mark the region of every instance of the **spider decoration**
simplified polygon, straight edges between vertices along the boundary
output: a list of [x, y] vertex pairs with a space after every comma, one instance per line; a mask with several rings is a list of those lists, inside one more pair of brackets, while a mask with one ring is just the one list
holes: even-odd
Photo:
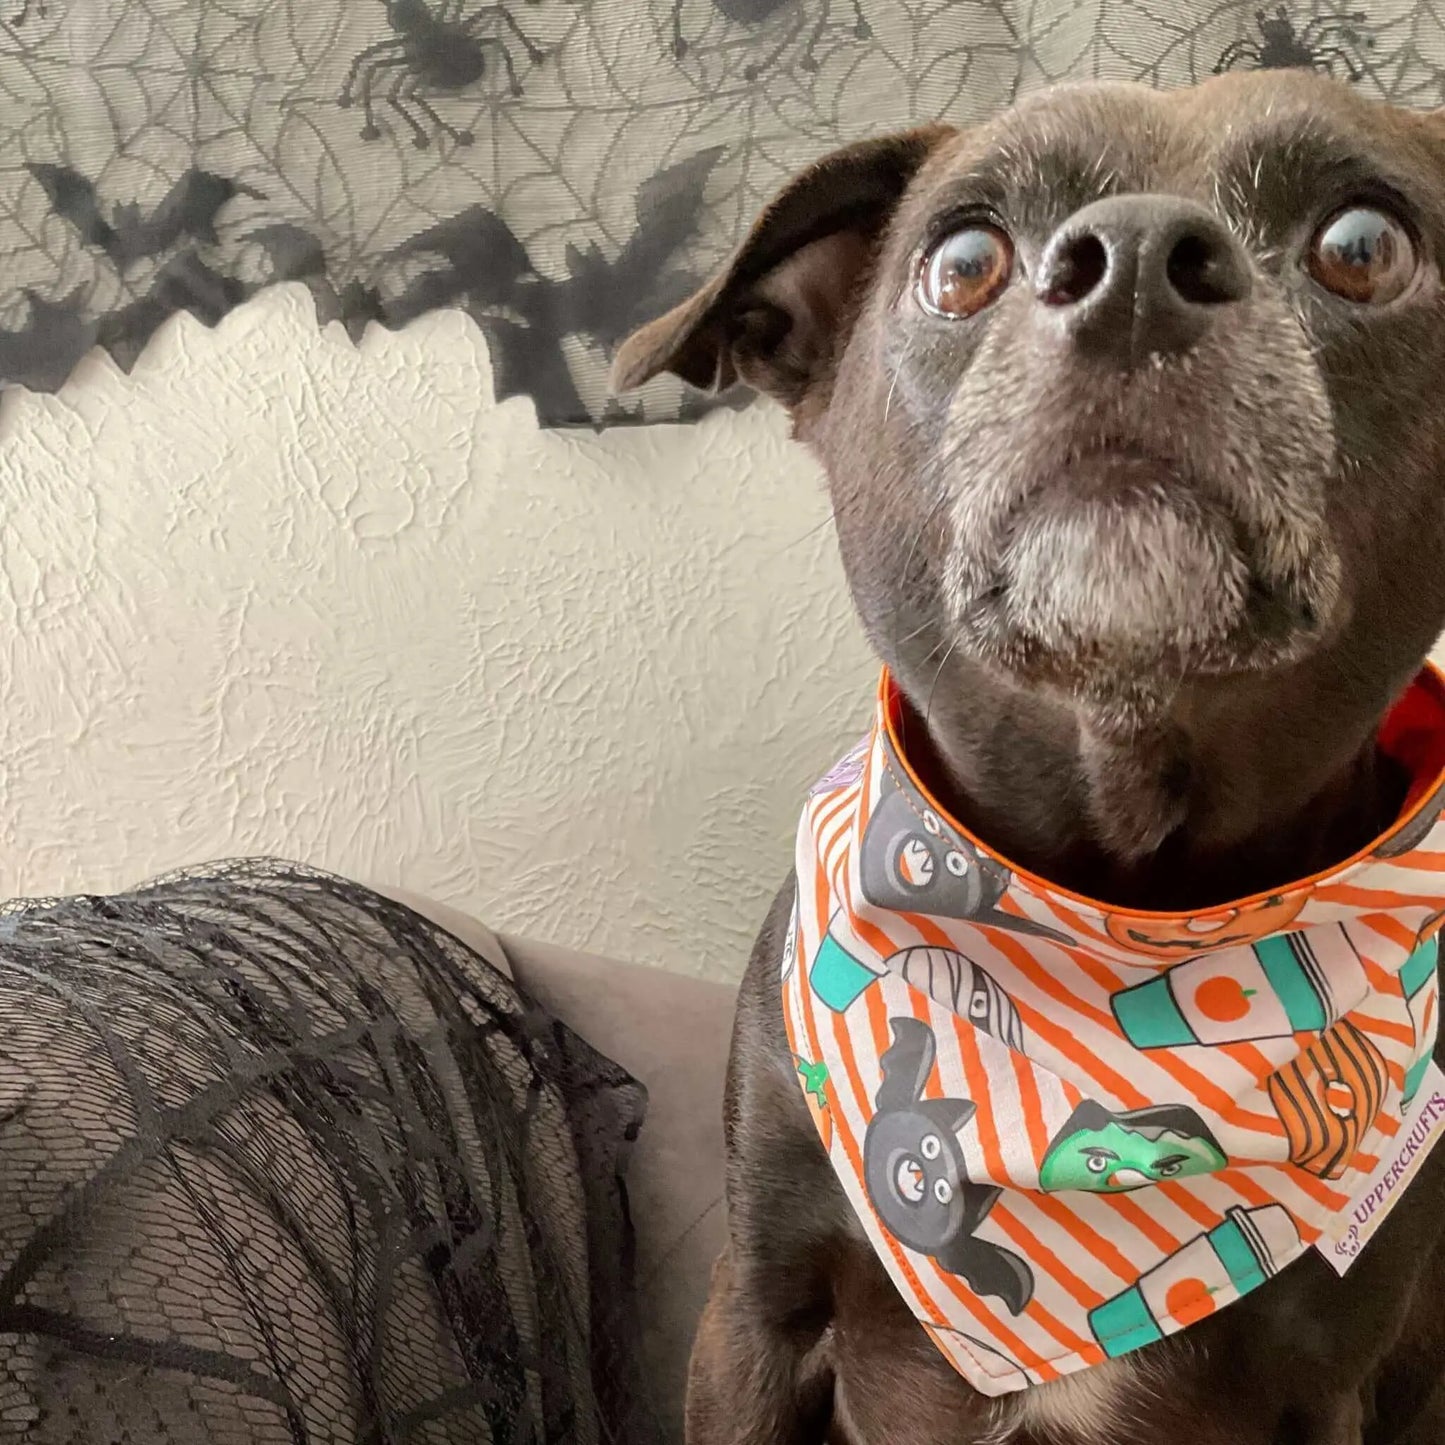
[[[810, 25], [805, 0], [711, 0], [712, 8], [726, 20], [748, 28], [760, 28], [778, 16], [786, 16], [783, 36], [765, 58], [747, 65], [743, 73], [746, 80], [755, 80], [766, 70], [770, 68], [807, 27], [810, 32], [799, 64], [801, 69], [814, 73], [818, 68], [815, 51], [825, 31], [832, 23], [833, 0], [820, 0], [818, 18]], [[673, 52], [678, 59], [684, 57], [691, 47], [682, 30], [682, 11], [684, 0], [672, 0]], [[863, 12], [861, 0], [849, 0], [853, 13], [852, 34], [860, 40], [871, 38], [873, 32]]]
[[432, 137], [416, 116], [418, 112], [438, 131], [464, 147], [475, 142], [474, 132], [453, 127], [441, 117], [426, 95], [457, 93], [481, 80], [494, 60], [501, 61], [513, 97], [524, 93], [508, 39], [520, 45], [533, 66], [547, 54], [527, 36], [505, 3], [484, 4], [468, 12], [466, 0], [441, 0], [434, 10], [423, 0], [385, 0], [387, 20], [395, 36], [367, 47], [354, 58], [337, 104], [348, 108], [360, 100], [366, 119], [359, 136], [370, 142], [382, 134], [376, 122], [374, 93], [379, 79], [394, 71], [384, 95], [385, 103], [410, 130], [416, 148], [427, 148]]
[[1336, 65], [1342, 65], [1350, 81], [1357, 81], [1362, 74], [1360, 49], [1374, 46], [1373, 38], [1358, 31], [1368, 18], [1364, 12], [1317, 16], [1297, 30], [1285, 6], [1279, 5], [1272, 17], [1264, 10], [1255, 11], [1259, 38], [1239, 40], [1226, 47], [1214, 69], [1216, 74], [1241, 66], [1256, 69], [1308, 68], [1334, 74]]

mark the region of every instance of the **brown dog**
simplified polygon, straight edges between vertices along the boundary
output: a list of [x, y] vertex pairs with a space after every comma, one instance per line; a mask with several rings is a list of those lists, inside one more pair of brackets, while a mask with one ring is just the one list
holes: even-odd
[[[617, 362], [622, 387], [669, 369], [700, 388], [742, 381], [779, 400], [827, 471], [845, 569], [867, 634], [902, 689], [913, 748], [933, 795], [1001, 853], [1061, 885], [1120, 906], [1179, 910], [1223, 903], [1346, 859], [1397, 816], [1406, 783], [1373, 746], [1378, 724], [1445, 625], [1445, 298], [1445, 117], [1396, 111], [1310, 75], [1231, 76], [1168, 96], [1124, 86], [1046, 93], [971, 131], [934, 126], [846, 148], [803, 174], [773, 202], [727, 267], [690, 301], [630, 339]], [[1438, 1445], [1445, 1440], [1445, 1149], [1438, 1152], [1353, 1270], [1340, 1279], [1314, 1254], [1183, 1334], [1055, 1382], [989, 1401], [958, 1377], [915, 1322], [869, 1247], [817, 1141], [783, 1030], [776, 985], [792, 880], [766, 923], [742, 989], [728, 1091], [730, 1237], [695, 1350], [689, 1405], [690, 1445], [1045, 1445]]]

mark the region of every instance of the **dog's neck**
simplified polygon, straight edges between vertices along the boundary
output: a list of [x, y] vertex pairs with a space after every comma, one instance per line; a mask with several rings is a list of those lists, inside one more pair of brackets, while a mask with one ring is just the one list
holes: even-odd
[[937, 799], [996, 852], [1057, 885], [1117, 906], [1166, 911], [1216, 906], [1309, 876], [1350, 856], [1387, 828], [1402, 806], [1409, 785], [1405, 770], [1380, 752], [1374, 741], [1378, 718], [1324, 721], [1315, 713], [1313, 732], [1289, 706], [1236, 707], [1206, 721], [1197, 699], [1182, 698], [1156, 722], [1101, 728], [1083, 707], [1050, 704], [979, 678], [970, 680], [968, 716], [950, 716], [933, 702], [928, 724], [905, 704], [904, 745]]

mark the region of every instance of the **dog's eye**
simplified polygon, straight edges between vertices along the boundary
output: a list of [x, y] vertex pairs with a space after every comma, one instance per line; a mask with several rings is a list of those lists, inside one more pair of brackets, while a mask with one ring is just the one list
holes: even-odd
[[1408, 232], [1396, 218], [1377, 208], [1358, 206], [1337, 212], [1320, 227], [1311, 245], [1307, 263], [1310, 274], [1323, 288], [1352, 303], [1381, 305], [1398, 298], [1407, 288], [1416, 271], [1415, 251]]
[[916, 287], [917, 298], [925, 309], [939, 316], [958, 319], [972, 316], [993, 301], [1008, 282], [1013, 268], [1013, 248], [1008, 236], [991, 225], [975, 224], [950, 234], [937, 244], [924, 258]]

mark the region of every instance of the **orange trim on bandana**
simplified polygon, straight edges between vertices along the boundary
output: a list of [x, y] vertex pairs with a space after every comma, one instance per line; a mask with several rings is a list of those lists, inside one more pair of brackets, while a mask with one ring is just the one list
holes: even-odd
[[[1377, 742], [1383, 752], [1405, 766], [1413, 779], [1404, 808], [1393, 827], [1336, 867], [1280, 889], [1266, 890], [1207, 911], [1212, 914], [1265, 902], [1280, 893], [1309, 890], [1315, 885], [1372, 859], [1383, 844], [1407, 828], [1445, 784], [1445, 673], [1428, 661], [1381, 727]], [[912, 785], [924, 796], [927, 792], [910, 765], [896, 735], [900, 697], [887, 668], [882, 671], [879, 687], [880, 730], [886, 734], [892, 756], [906, 772]], [[1015, 878], [1056, 899], [1072, 901], [1092, 913], [1103, 906], [1064, 887], [1043, 881], [999, 855], [993, 855]], [[1195, 915], [1186, 911], [1128, 910], [1132, 918], [1187, 921]], [[954, 819], [948, 818], [949, 826], [986, 853], [991, 851]], [[1426, 850], [1411, 850], [1417, 857]]]

